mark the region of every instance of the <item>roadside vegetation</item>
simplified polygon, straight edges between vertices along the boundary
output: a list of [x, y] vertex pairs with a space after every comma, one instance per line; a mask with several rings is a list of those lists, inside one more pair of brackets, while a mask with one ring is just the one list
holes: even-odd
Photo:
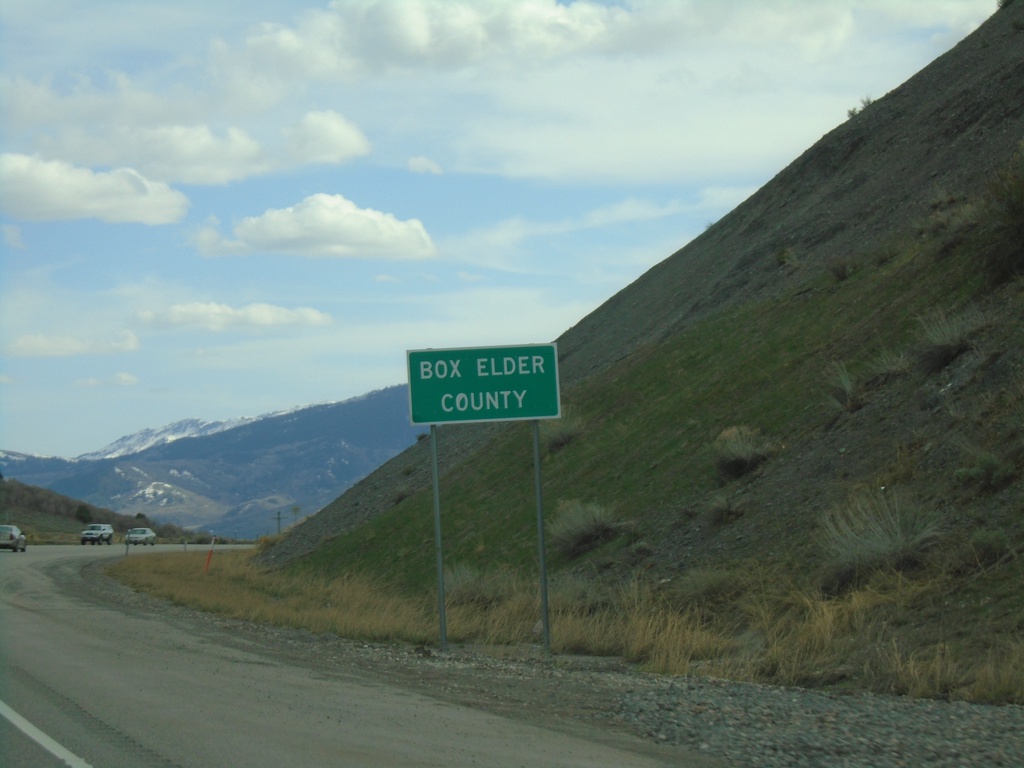
[[[549, 595], [552, 653], [619, 656], [652, 673], [677, 675], [696, 674], [784, 685], [820, 686], [989, 703], [1024, 703], [1024, 638], [996, 635], [980, 648], [960, 631], [954, 610], [927, 642], [905, 620], [908, 609], [940, 606], [956, 583], [953, 577], [910, 578], [893, 569], [878, 570], [861, 585], [834, 598], [792, 580], [789, 574], [735, 567], [726, 569], [693, 571], [677, 583], [657, 585], [636, 577], [611, 589], [564, 573], [553, 578]], [[348, 575], [318, 579], [292, 573], [269, 573], [252, 564], [252, 552], [217, 552], [205, 570], [206, 553], [161, 553], [125, 558], [111, 568], [113, 575], [138, 590], [196, 609], [235, 619], [371, 641], [435, 645], [439, 636], [436, 599], [428, 590], [418, 595], [402, 594], [367, 577]], [[536, 584], [510, 572], [483, 572], [465, 569], [446, 574], [448, 641], [499, 654], [537, 642], [538, 600]]]
[[[1019, 155], [976, 201], [939, 194], [926, 220], [874, 252], [850, 255], [841, 279], [824, 265], [833, 254], [805, 254], [776, 268], [798, 272], [801, 284], [768, 301], [732, 308], [652, 346], [561, 394], [572, 423], [546, 433], [543, 461], [548, 531], [552, 652], [621, 656], [655, 673], [712, 675], [742, 680], [999, 703], [1024, 703], [1024, 325], [1024, 206], [1019, 205], [1024, 166]], [[438, 639], [431, 489], [407, 488], [388, 510], [279, 570], [264, 568], [257, 553], [217, 553], [207, 574], [200, 553], [124, 558], [111, 572], [137, 589], [227, 616], [373, 640], [433, 644]], [[450, 641], [488, 648], [536, 647], [539, 612], [532, 452], [529, 425], [510, 424], [472, 461], [460, 464], [441, 479]]]

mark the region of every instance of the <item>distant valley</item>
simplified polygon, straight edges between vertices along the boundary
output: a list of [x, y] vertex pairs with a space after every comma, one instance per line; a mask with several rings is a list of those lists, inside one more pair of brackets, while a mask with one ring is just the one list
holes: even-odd
[[413, 444], [422, 428], [410, 425], [407, 387], [401, 384], [342, 402], [309, 406], [233, 422], [209, 422], [193, 419], [123, 437], [105, 448], [74, 458], [39, 457], [7, 450], [0, 453], [2, 475], [129, 515], [142, 514], [152, 520], [211, 531], [219, 536], [252, 538], [286, 528], [300, 518], [314, 513], [378, 466]]

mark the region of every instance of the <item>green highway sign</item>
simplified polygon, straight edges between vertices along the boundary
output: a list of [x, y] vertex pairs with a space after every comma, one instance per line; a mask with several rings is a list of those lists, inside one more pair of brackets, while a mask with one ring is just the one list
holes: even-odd
[[411, 421], [415, 424], [430, 424], [560, 418], [560, 404], [556, 345], [552, 343], [504, 347], [485, 347], [415, 350], [407, 351]]

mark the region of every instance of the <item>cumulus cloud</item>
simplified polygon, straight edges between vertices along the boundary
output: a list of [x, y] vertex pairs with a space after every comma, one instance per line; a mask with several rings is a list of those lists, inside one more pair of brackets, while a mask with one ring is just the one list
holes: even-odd
[[57, 336], [41, 334], [30, 334], [21, 336], [15, 339], [7, 352], [13, 356], [32, 357], [60, 357], [133, 352], [139, 349], [139, 343], [136, 335], [125, 329], [115, 340], [105, 340], [89, 339], [72, 336]]
[[119, 372], [109, 377], [90, 377], [83, 379], [75, 380], [75, 386], [80, 387], [106, 387], [110, 386], [123, 387], [134, 386], [139, 383], [138, 377], [132, 374], [123, 372]]
[[311, 111], [296, 125], [285, 132], [290, 156], [298, 163], [341, 163], [353, 158], [369, 154], [372, 145], [360, 129], [335, 111]]
[[[855, 4], [795, 0], [791, 2], [669, 3], [653, 0], [613, 3], [579, 0], [346, 0], [296, 12], [291, 23], [260, 23], [240, 42], [213, 40], [207, 61], [185, 60], [161, 73], [81, 75], [72, 88], [61, 88], [48, 78], [0, 77], [0, 96], [8, 123], [26, 146], [88, 167], [132, 167], [148, 179], [195, 184], [222, 184], [307, 163], [339, 163], [367, 154], [371, 147], [362, 129], [329, 108], [311, 112], [287, 129], [278, 110], [315, 94], [318, 104], [345, 103], [385, 152], [401, 152], [387, 143], [415, 133], [420, 148], [426, 135], [442, 138], [445, 169], [531, 178], [672, 183], [683, 177], [751, 171], [760, 178], [844, 117], [846, 109], [867, 92], [878, 96], [914, 70], [893, 70], [907, 62], [926, 63], [976, 21], [979, 6], [991, 7], [991, 0], [860, 0]], [[838, 73], [829, 85], [837, 104], [823, 110], [821, 98], [807, 99], [808, 88], [820, 88], [823, 65]], [[437, 173], [441, 168], [422, 155], [407, 162], [413, 173]], [[899, 40], [889, 39], [895, 18], [907, 32]], [[758, 139], [752, 142], [749, 125], [758, 125]], [[160, 79], [171, 72], [171, 89]]]
[[617, 28], [628, 24], [631, 14], [625, 9], [583, 2], [562, 5], [553, 0], [524, 0], [520, 2], [437, 2], [433, 0], [406, 0], [402, 2], [333, 2], [328, 9], [307, 12], [294, 27], [266, 23], [245, 41], [249, 64], [296, 76], [331, 77], [361, 73], [425, 67], [440, 70], [451, 70], [473, 65], [485, 59], [521, 58], [527, 60], [545, 59], [608, 45]]
[[164, 181], [203, 185], [218, 185], [266, 174], [296, 165], [315, 164], [338, 164], [369, 153], [372, 146], [360, 129], [335, 111], [310, 111], [297, 124], [282, 130], [283, 144], [267, 145], [242, 128], [231, 126], [217, 133], [206, 124], [143, 126], [100, 126], [87, 131], [59, 130], [55, 138], [46, 139], [43, 144], [49, 151], [72, 157], [91, 165], [114, 165], [128, 161], [148, 177]]
[[410, 171], [414, 173], [418, 173], [439, 175], [442, 174], [442, 168], [438, 163], [429, 158], [421, 156], [417, 156], [409, 159], [407, 166]]
[[845, 4], [823, 4], [814, 0], [797, 0], [782, 6], [749, 0], [726, 3], [666, 3], [661, 0], [636, 0], [624, 6], [581, 0], [569, 3], [552, 0], [408, 0], [385, 2], [377, 0], [347, 0], [303, 13], [293, 25], [263, 23], [245, 40], [245, 52], [231, 65], [286, 78], [328, 79], [400, 71], [453, 71], [489, 65], [504, 69], [535, 65], [547, 68], [554, 62], [574, 58], [604, 56], [649, 56], [680, 49], [680, 44], [699, 48], [728, 41], [756, 45], [781, 45], [811, 56], [822, 55], [856, 33], [855, 24], [868, 25], [884, 20], [898, 19], [934, 29], [943, 22], [965, 34], [965, 20], [977, 16], [970, 3], [946, 1], [925, 6], [914, 0], [862, 0], [856, 21]]
[[391, 214], [360, 208], [343, 196], [320, 193], [306, 198], [297, 205], [282, 209], [269, 209], [259, 216], [245, 218], [233, 228], [234, 240], [225, 239], [214, 227], [204, 227], [195, 241], [205, 255], [219, 255], [267, 252], [301, 256], [338, 258], [383, 257], [401, 259], [420, 259], [432, 256], [436, 249], [422, 222], [416, 219], [401, 221]]
[[[216, 95], [217, 88], [230, 88], [225, 82], [213, 83], [213, 90], [183, 93], [179, 86], [171, 93], [140, 93], [124, 74], [107, 87], [84, 78], [71, 93], [61, 93], [48, 82], [34, 83], [23, 77], [0, 79], [0, 99], [7, 105], [11, 137], [20, 133], [22, 145], [31, 145], [43, 155], [88, 167], [132, 167], [148, 179], [172, 183], [220, 185], [304, 164], [341, 163], [370, 153], [371, 145], [364, 133], [353, 123], [333, 110], [313, 110], [291, 127], [268, 128], [253, 118], [276, 106], [276, 100], [263, 104], [254, 95], [249, 103], [229, 105]], [[234, 114], [246, 127], [233, 123]]]
[[58, 161], [47, 161], [34, 156], [9, 153], [0, 156], [0, 205], [6, 214], [18, 219], [37, 221], [93, 218], [112, 223], [133, 222], [154, 225], [174, 223], [185, 215], [189, 205], [187, 197], [163, 183], [150, 181], [131, 168], [120, 168], [106, 172], [99, 172]]
[[220, 331], [232, 328], [266, 328], [282, 326], [323, 326], [331, 323], [331, 316], [314, 309], [302, 307], [291, 309], [264, 303], [254, 303], [239, 308], [217, 303], [190, 302], [174, 305], [162, 311], [147, 310], [139, 313], [140, 320], [152, 326], [163, 328], [197, 328], [214, 331]]
[[265, 173], [272, 169], [272, 163], [259, 142], [243, 129], [231, 127], [218, 136], [206, 125], [172, 125], [151, 127], [123, 126], [81, 134], [63, 133], [58, 142], [48, 142], [53, 149], [77, 158], [92, 165], [110, 165], [127, 160], [148, 176], [168, 182], [196, 184], [221, 184]]

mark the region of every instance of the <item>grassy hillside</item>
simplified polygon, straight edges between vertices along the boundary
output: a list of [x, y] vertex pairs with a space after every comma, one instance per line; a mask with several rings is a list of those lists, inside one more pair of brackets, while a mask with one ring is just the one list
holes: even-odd
[[[993, 489], [967, 482], [965, 470], [985, 452], [1000, 456], [1018, 478], [1024, 438], [1020, 431], [1024, 409], [1020, 280], [1010, 282], [983, 265], [994, 235], [982, 220], [994, 206], [977, 201], [937, 200], [934, 215], [878, 251], [862, 254], [774, 299], [737, 307], [645, 349], [564, 394], [565, 424], [544, 424], [553, 447], [566, 428], [574, 436], [565, 446], [546, 450], [543, 467], [549, 513], [556, 518], [559, 505], [575, 499], [607, 507], [630, 531], [586, 558], [604, 566], [630, 556], [657, 572], [678, 566], [666, 561], [673, 530], [700, 528], [700, 535], [685, 536], [691, 566], [719, 558], [719, 547], [728, 546], [728, 557], [765, 556], [768, 545], [805, 565], [823, 559], [811, 536], [821, 511], [863, 490], [894, 489], [960, 519], [962, 508], [1019, 498], [1012, 482]], [[441, 493], [448, 559], [478, 567], [531, 568], [535, 555], [532, 460], [529, 428], [523, 424], [503, 432], [474, 461], [443, 478]], [[356, 531], [326, 543], [300, 568], [370, 570], [414, 590], [431, 572], [433, 534], [429, 491], [407, 496], [396, 487], [393, 508]], [[715, 436], [739, 424], [757, 429], [768, 444], [768, 459], [753, 474], [725, 482], [716, 468]], [[927, 362], [941, 344], [926, 338], [937, 325], [976, 321], [945, 366]], [[714, 508], [731, 501], [736, 521], [716, 525]], [[801, 270], [780, 256], [779, 270]], [[442, 454], [446, 435], [454, 426], [439, 429]], [[779, 489], [774, 477], [784, 477], [792, 486]]]
[[[784, 294], [734, 307], [652, 345], [563, 393], [565, 419], [545, 424], [543, 463], [553, 589], [561, 596], [570, 583], [579, 603], [622, 610], [623, 594], [640, 591], [650, 613], [687, 618], [719, 639], [708, 663], [717, 673], [784, 683], [853, 685], [939, 696], [986, 681], [982, 700], [1024, 700], [1024, 608], [1019, 600], [1024, 574], [1024, 283], [1024, 160], [1020, 155], [992, 179], [985, 196], [969, 199], [937, 195], [930, 214], [883, 245], [796, 281]], [[455, 587], [496, 611], [511, 598], [503, 583], [535, 583], [537, 567], [531, 436], [527, 425], [513, 425], [496, 433], [486, 448], [442, 477], [441, 493], [446, 565]], [[435, 591], [431, 492], [391, 487], [391, 508], [291, 564], [290, 574], [331, 578], [358, 573], [411, 598], [426, 598]], [[663, 671], [689, 670], [652, 646], [628, 654]], [[596, 644], [562, 638], [560, 649], [600, 652]], [[780, 253], [777, 268], [800, 276], [802, 264]], [[1014, 678], [994, 680], [999, 669], [1019, 670]], [[453, 429], [440, 428], [440, 452]]]
[[195, 535], [176, 526], [151, 523], [144, 517], [122, 515], [105, 508], [95, 506], [49, 490], [25, 484], [13, 479], [0, 478], [0, 523], [14, 523], [25, 533], [29, 544], [77, 544], [80, 540], [80, 533], [87, 523], [110, 523], [116, 532], [123, 533], [132, 527], [145, 526], [154, 528], [161, 538], [179, 540], [187, 537], [193, 541]]

